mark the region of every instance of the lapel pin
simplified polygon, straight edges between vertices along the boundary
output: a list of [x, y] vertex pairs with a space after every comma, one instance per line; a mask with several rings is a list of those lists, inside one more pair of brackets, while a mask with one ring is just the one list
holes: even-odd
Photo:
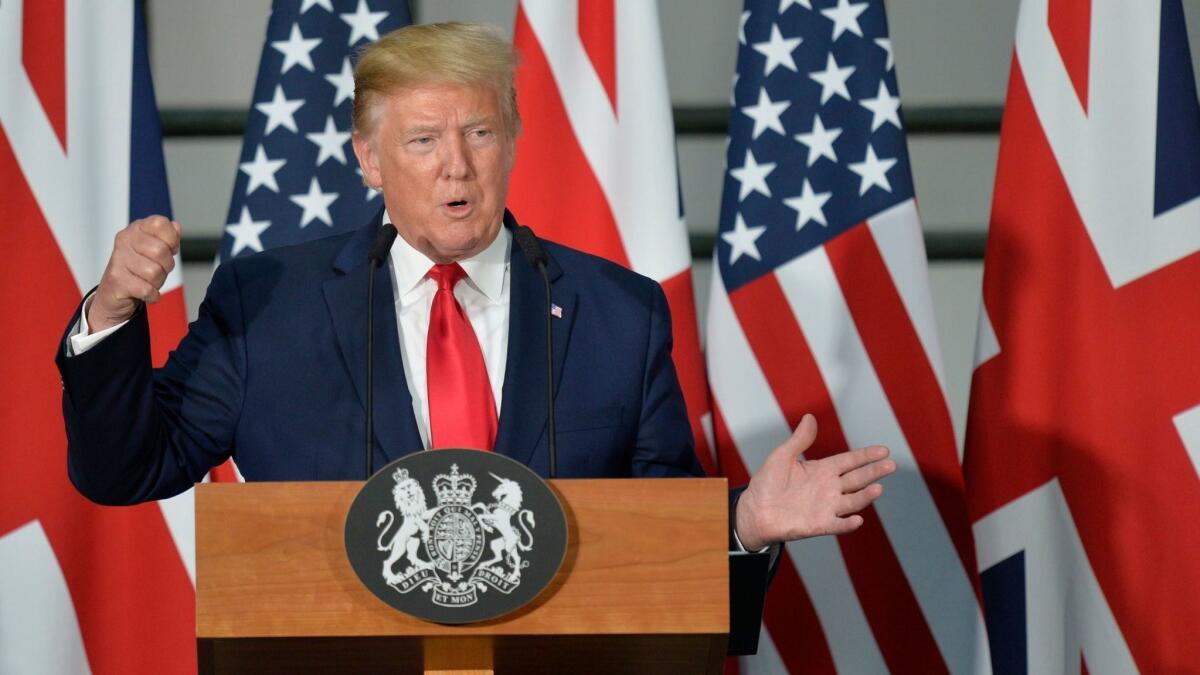
[[550, 313], [553, 317], [561, 319], [563, 316], [563, 311], [562, 307], [556, 304], [552, 303], [551, 306]]

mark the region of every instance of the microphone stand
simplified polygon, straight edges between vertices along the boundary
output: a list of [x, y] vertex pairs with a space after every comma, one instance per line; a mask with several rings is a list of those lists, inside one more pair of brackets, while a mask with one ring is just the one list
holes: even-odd
[[382, 264], [395, 240], [398, 233], [393, 225], [384, 225], [380, 229], [368, 256], [367, 310], [366, 317], [366, 414], [365, 437], [365, 464], [366, 472], [365, 479], [369, 480], [373, 473], [373, 419], [374, 397], [373, 374], [374, 344], [374, 282], [377, 270]]

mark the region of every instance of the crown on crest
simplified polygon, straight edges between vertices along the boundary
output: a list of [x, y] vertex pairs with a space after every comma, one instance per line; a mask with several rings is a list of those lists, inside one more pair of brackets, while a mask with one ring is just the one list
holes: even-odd
[[439, 504], [444, 505], [469, 505], [477, 484], [476, 480], [471, 475], [459, 473], [457, 464], [452, 464], [450, 475], [444, 474], [438, 474], [432, 482]]
[[395, 482], [398, 484], [408, 479], [409, 477], [409, 473], [407, 468], [399, 468], [392, 474]]

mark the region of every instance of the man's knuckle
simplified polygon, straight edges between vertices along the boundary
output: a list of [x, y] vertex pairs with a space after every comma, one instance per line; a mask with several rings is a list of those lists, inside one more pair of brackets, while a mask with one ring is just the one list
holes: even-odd
[[157, 259], [163, 259], [171, 256], [171, 252], [170, 248], [166, 243], [159, 239], [155, 238], [147, 241], [145, 245], [147, 254], [151, 257]]
[[157, 215], [153, 215], [138, 221], [139, 229], [144, 233], [155, 235], [161, 232], [166, 221], [162, 216]]
[[142, 266], [141, 275], [145, 281], [152, 283], [162, 271], [159, 265], [152, 261], [146, 261]]

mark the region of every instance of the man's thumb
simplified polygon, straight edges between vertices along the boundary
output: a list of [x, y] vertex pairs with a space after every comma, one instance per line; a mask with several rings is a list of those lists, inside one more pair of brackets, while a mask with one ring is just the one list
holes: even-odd
[[765, 463], [792, 463], [802, 458], [804, 452], [812, 446], [817, 436], [817, 423], [815, 417], [811, 414], [805, 414], [800, 423], [789, 438], [772, 452]]

